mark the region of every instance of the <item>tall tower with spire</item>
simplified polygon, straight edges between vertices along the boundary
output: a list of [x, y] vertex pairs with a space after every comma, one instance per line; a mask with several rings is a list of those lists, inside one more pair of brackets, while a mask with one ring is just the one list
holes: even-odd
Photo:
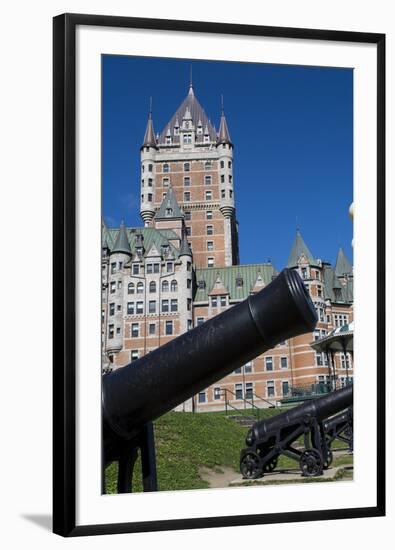
[[222, 110], [218, 133], [197, 99], [193, 88], [191, 75], [188, 94], [159, 134], [155, 136], [151, 108], [141, 151], [141, 194], [140, 213], [146, 227], [154, 226], [159, 210], [163, 211], [162, 204], [170, 188], [183, 213], [186, 234], [196, 267], [221, 267], [239, 264], [238, 235], [235, 206], [233, 174], [233, 147], [222, 103]]

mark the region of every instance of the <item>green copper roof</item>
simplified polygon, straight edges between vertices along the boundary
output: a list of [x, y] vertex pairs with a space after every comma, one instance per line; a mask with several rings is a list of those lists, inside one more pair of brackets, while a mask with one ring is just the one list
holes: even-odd
[[323, 264], [323, 272], [324, 294], [325, 298], [330, 300], [334, 303], [342, 303], [349, 304], [353, 302], [353, 283], [352, 278], [346, 281], [345, 285], [342, 285], [337, 277], [333, 268], [328, 264]]
[[341, 276], [345, 274], [352, 274], [353, 272], [352, 266], [351, 264], [345, 255], [342, 248], [340, 248], [338, 254], [336, 263], [335, 272], [337, 276]]
[[[257, 280], [259, 273], [265, 284], [269, 284], [272, 280], [272, 277], [278, 273], [271, 263], [265, 263], [263, 264], [239, 265], [224, 267], [215, 267], [196, 269], [196, 278], [197, 288], [194, 300], [196, 302], [207, 302], [209, 294], [213, 288], [218, 276], [226, 289], [228, 289], [231, 300], [243, 300], [249, 296]], [[242, 285], [238, 287], [237, 280], [239, 280]]]
[[182, 218], [185, 216], [179, 206], [174, 193], [170, 185], [158, 211], [155, 215], [155, 220], [164, 219], [169, 219]]
[[130, 255], [131, 253], [131, 248], [129, 242], [126, 228], [123, 222], [121, 225], [116, 238], [114, 246], [111, 250], [111, 254], [116, 253], [124, 253]]
[[[178, 235], [169, 229], [161, 231], [151, 227], [127, 228], [125, 226], [125, 232], [127, 236], [128, 243], [130, 250], [129, 254], [135, 255], [136, 251], [136, 235], [138, 234], [142, 235], [142, 243], [145, 251], [149, 251], [154, 243], [159, 252], [164, 244], [168, 246], [171, 253], [177, 258], [178, 250], [168, 239], [179, 239]], [[121, 230], [122, 229], [107, 228], [103, 223], [102, 232], [102, 241], [103, 243], [105, 238], [109, 244], [115, 243]]]
[[192, 257], [192, 254], [185, 234], [184, 232], [181, 243], [179, 252], [178, 257], [180, 257], [184, 255]]
[[316, 265], [316, 261], [315, 261], [313, 256], [304, 241], [299, 230], [297, 230], [296, 236], [292, 247], [290, 255], [288, 260], [287, 267], [297, 267], [300, 256], [304, 255], [310, 265]]

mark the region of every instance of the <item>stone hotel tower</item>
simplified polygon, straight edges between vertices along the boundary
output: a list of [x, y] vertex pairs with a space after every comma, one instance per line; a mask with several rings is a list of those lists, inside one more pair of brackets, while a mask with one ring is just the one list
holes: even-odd
[[[141, 149], [140, 212], [144, 225], [136, 228], [127, 227], [122, 223], [119, 228], [108, 228], [103, 222], [102, 235], [102, 350], [104, 372], [123, 366], [237, 303], [268, 285], [278, 272], [271, 263], [240, 265], [235, 200], [235, 183], [233, 177], [233, 145], [224, 112], [221, 113], [218, 132], [209, 120], [190, 85], [187, 95], [160, 134], [155, 134], [153, 118], [150, 112]], [[340, 248], [335, 268], [327, 261], [315, 258], [297, 230], [287, 266], [299, 271], [317, 309], [319, 321], [315, 332], [282, 343], [200, 393], [182, 408], [199, 411], [224, 409], [225, 399], [236, 408], [245, 406], [244, 398], [263, 408], [288, 397], [291, 389], [334, 379], [337, 386], [344, 385], [346, 376], [353, 377], [352, 356], [339, 353], [330, 359], [312, 349], [309, 343], [325, 336], [335, 328], [350, 323], [353, 317], [353, 268]], [[256, 224], [259, 233], [259, 219]]]

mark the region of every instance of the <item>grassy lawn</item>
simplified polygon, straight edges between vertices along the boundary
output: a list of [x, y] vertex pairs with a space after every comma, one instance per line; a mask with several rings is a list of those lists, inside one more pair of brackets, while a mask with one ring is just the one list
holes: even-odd
[[[235, 470], [235, 478], [239, 473], [239, 464], [240, 450], [245, 447], [245, 438], [247, 430], [228, 418], [224, 412], [204, 413], [195, 414], [191, 413], [170, 412], [157, 420], [154, 424], [156, 448], [158, 485], [161, 491], [207, 488], [209, 483], [199, 477], [199, 467], [205, 467], [220, 470], [225, 467]], [[111, 464], [106, 471], [106, 483], [107, 493], [116, 493], [116, 484], [117, 468], [116, 464]], [[133, 491], [142, 491], [141, 474], [141, 467], [138, 459], [135, 466], [133, 485]], [[298, 468], [298, 464], [291, 459], [281, 456], [278, 462], [278, 469]], [[282, 409], [261, 409], [260, 419], [267, 418], [279, 413]], [[352, 464], [352, 457], [347, 456], [335, 457], [334, 461], [350, 459]], [[346, 461], [334, 464], [338, 466], [351, 463]]]

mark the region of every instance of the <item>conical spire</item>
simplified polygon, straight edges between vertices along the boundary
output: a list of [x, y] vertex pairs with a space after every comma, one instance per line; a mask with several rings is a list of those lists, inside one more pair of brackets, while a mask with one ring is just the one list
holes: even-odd
[[222, 111], [219, 130], [218, 135], [217, 144], [227, 144], [232, 145], [232, 144], [224, 112], [223, 108]]
[[171, 186], [170, 185], [165, 196], [158, 211], [155, 216], [156, 220], [162, 219], [166, 219], [183, 218], [184, 215], [176, 199], [175, 195]]
[[142, 147], [152, 147], [157, 148], [157, 143], [154, 130], [152, 118], [152, 112], [150, 108], [150, 110], [147, 125], [143, 142]]
[[351, 274], [353, 273], [353, 269], [351, 264], [345, 255], [342, 248], [340, 247], [337, 258], [335, 270], [336, 276], [342, 276], [346, 274]]
[[313, 256], [305, 243], [299, 230], [297, 230], [295, 240], [292, 247], [290, 255], [288, 261], [287, 267], [295, 267], [298, 265], [298, 261], [301, 256], [305, 256], [309, 264], [316, 264]]
[[187, 239], [185, 231], [184, 230], [183, 234], [179, 251], [178, 257], [185, 256], [183, 255], [192, 257], [192, 255]]
[[114, 246], [112, 250], [111, 249], [111, 254], [118, 253], [122, 253], [126, 254], [131, 255], [131, 250], [127, 234], [126, 228], [122, 220], [120, 227]]

